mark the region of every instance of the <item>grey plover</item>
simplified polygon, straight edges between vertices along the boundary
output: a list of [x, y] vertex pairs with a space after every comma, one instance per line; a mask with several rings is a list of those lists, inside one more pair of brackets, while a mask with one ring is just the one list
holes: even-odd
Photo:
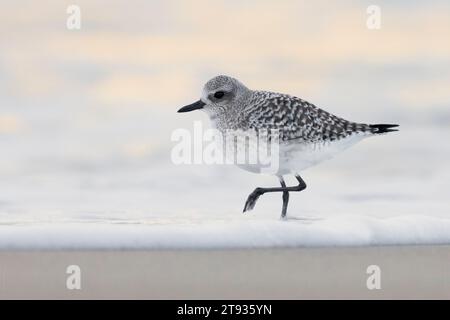
[[[213, 78], [204, 85], [200, 100], [178, 110], [178, 112], [187, 112], [199, 109], [206, 111], [215, 127], [221, 131], [232, 130], [272, 130], [276, 129], [279, 135], [279, 170], [275, 173], [282, 187], [262, 188], [256, 188], [248, 197], [243, 210], [245, 212], [253, 209], [259, 197], [268, 192], [281, 192], [283, 201], [281, 217], [286, 218], [289, 196], [289, 192], [298, 192], [306, 189], [306, 184], [298, 173], [303, 170], [330, 158], [341, 151], [351, 146], [366, 137], [396, 131], [397, 124], [367, 124], [352, 122], [331, 114], [300, 98], [286, 94], [249, 89], [238, 80], [227, 76], [221, 75]], [[283, 176], [293, 174], [299, 183], [295, 186], [286, 186]]]

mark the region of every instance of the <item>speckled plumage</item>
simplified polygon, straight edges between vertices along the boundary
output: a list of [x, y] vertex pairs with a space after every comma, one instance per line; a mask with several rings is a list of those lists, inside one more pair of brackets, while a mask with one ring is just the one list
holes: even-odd
[[331, 114], [302, 99], [289, 95], [263, 91], [252, 91], [252, 97], [249, 102], [250, 107], [245, 109], [246, 115], [244, 122], [248, 122], [248, 128], [257, 128], [280, 129], [280, 141], [297, 140], [298, 143], [314, 143], [322, 141], [332, 141], [344, 138], [357, 133], [372, 133], [369, 125], [351, 122]]
[[[262, 129], [271, 130], [275, 129], [279, 131], [280, 147], [280, 161], [281, 167], [278, 174], [294, 173], [327, 159], [365, 137], [380, 133], [392, 131], [391, 125], [372, 125], [348, 121], [323, 110], [300, 98], [286, 94], [265, 91], [251, 90], [236, 79], [225, 76], [218, 76], [207, 82], [203, 89], [202, 100], [207, 105], [203, 108], [209, 115], [214, 126], [224, 132], [228, 130], [254, 130], [258, 132]], [[222, 99], [214, 99], [214, 93], [220, 90], [227, 93]], [[251, 171], [257, 171], [254, 166], [240, 166]], [[295, 157], [300, 161], [295, 163]]]
[[[214, 126], [226, 135], [229, 130], [244, 132], [276, 132], [279, 139], [279, 147], [277, 161], [279, 165], [273, 173], [279, 177], [281, 188], [257, 188], [250, 194], [244, 207], [244, 212], [253, 209], [258, 198], [266, 192], [283, 192], [283, 198], [282, 219], [286, 216], [289, 192], [305, 190], [306, 184], [298, 173], [303, 170], [330, 158], [366, 137], [387, 132], [396, 131], [397, 125], [385, 124], [365, 124], [348, 121], [323, 110], [304, 100], [290, 95], [272, 92], [251, 90], [236, 79], [226, 76], [217, 76], [206, 83], [203, 89], [201, 100], [182, 108], [178, 112], [184, 112], [201, 109], [207, 112]], [[256, 145], [255, 141], [248, 141], [244, 138], [241, 143], [237, 142], [231, 146], [231, 154], [238, 152], [239, 148], [244, 150], [250, 145]], [[294, 174], [299, 184], [293, 187], [287, 187], [283, 179], [285, 174]], [[263, 167], [260, 163], [254, 164], [245, 164], [239, 167], [254, 172], [261, 172]]]

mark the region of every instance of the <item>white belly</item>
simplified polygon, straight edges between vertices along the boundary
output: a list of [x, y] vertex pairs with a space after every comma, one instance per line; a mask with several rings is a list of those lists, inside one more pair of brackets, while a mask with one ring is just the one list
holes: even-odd
[[342, 151], [350, 147], [368, 136], [367, 134], [353, 134], [353, 135], [336, 141], [311, 144], [291, 142], [287, 144], [281, 144], [279, 150], [279, 155], [278, 160], [274, 161], [272, 157], [270, 166], [272, 170], [267, 169], [268, 166], [263, 167], [257, 164], [238, 164], [238, 167], [251, 172], [258, 173], [266, 173], [279, 176], [289, 174], [295, 174], [331, 158]]
[[[332, 157], [342, 151], [355, 144], [371, 134], [355, 133], [348, 137], [330, 142], [310, 143], [306, 143], [301, 140], [293, 140], [279, 144], [274, 157], [271, 153], [269, 157], [267, 149], [261, 150], [260, 143], [254, 139], [238, 140], [230, 144], [226, 144], [225, 149], [222, 144], [219, 148], [226, 151], [227, 163], [232, 163], [245, 170], [256, 173], [264, 173], [274, 175], [296, 174], [306, 169]], [[257, 153], [258, 162], [248, 161], [249, 149]], [[237, 158], [246, 159], [246, 161], [236, 161]], [[260, 155], [265, 155], [265, 158], [261, 159]]]
[[282, 174], [298, 173], [299, 172], [331, 158], [337, 154], [353, 145], [369, 135], [363, 134], [354, 134], [350, 136], [336, 141], [311, 144], [297, 144], [291, 143], [281, 148], [280, 153], [280, 168], [279, 173]]

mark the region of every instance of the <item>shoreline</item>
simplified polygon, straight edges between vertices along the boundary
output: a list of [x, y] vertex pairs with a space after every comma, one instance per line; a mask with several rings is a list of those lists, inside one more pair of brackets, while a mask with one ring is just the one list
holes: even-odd
[[282, 221], [255, 217], [243, 217], [227, 220], [208, 219], [180, 221], [174, 218], [161, 220], [107, 222], [66, 222], [15, 224], [0, 224], [0, 250], [135, 250], [151, 250], [155, 249], [168, 250], [175, 249], [194, 250], [201, 249], [205, 250], [263, 248], [268, 249], [281, 248], [350, 247], [412, 245], [420, 244], [427, 245], [450, 245], [450, 219], [419, 215], [405, 215], [386, 218], [352, 215], [341, 215], [320, 219], [307, 219]]

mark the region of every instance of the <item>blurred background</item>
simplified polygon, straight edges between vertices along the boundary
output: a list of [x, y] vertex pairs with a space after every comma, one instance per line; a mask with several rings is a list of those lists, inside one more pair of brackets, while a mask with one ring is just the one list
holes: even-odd
[[[173, 165], [170, 156], [172, 131], [177, 128], [192, 129], [193, 120], [209, 121], [203, 113], [176, 114], [178, 108], [199, 98], [202, 85], [210, 78], [219, 74], [234, 76], [251, 88], [283, 92], [301, 97], [335, 114], [353, 121], [372, 123], [400, 123], [400, 132], [366, 140], [336, 158], [303, 173], [309, 188], [304, 193], [291, 196], [291, 215], [320, 217], [348, 213], [382, 216], [409, 214], [450, 216], [450, 161], [450, 3], [446, 1], [317, 1], [106, 1], [1, 1], [0, 63], [0, 224], [49, 221], [115, 221], [119, 223], [163, 223], [168, 220], [188, 223], [210, 219], [240, 219], [279, 218], [281, 195], [265, 195], [249, 215], [240, 214], [246, 197], [255, 187], [277, 185], [276, 178], [254, 175], [229, 166]], [[81, 8], [81, 30], [68, 30], [66, 9], [73, 3]], [[372, 3], [381, 7], [381, 29], [368, 30], [366, 9]]]

